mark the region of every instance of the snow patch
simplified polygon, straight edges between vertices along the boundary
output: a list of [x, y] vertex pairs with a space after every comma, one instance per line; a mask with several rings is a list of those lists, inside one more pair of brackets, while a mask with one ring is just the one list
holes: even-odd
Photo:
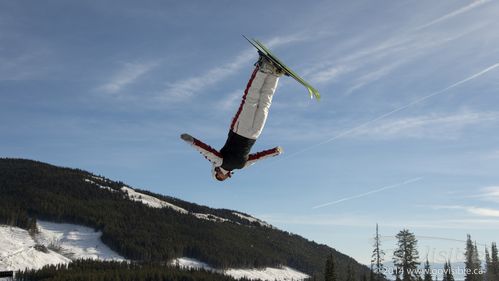
[[156, 208], [164, 208], [162, 207], [170, 208], [180, 213], [186, 214], [190, 213], [188, 211], [182, 208], [152, 196], [138, 192], [133, 189], [126, 186], [124, 186], [120, 189], [125, 193], [129, 195], [128, 196], [131, 200], [140, 202], [151, 207]]
[[171, 261], [170, 264], [184, 269], [193, 269], [198, 270], [202, 269], [211, 271], [215, 271], [215, 269], [214, 269], [207, 264], [199, 261], [195, 259], [183, 257], [184, 258], [177, 258]]
[[34, 240], [26, 230], [15, 227], [4, 226], [0, 226], [0, 271], [10, 271], [23, 270], [28, 268], [33, 269], [39, 269], [48, 264], [65, 264], [70, 262], [71, 260], [51, 250], [41, 251], [35, 249], [36, 242]]
[[62, 223], [56, 223], [44, 221], [38, 221], [38, 226], [40, 233], [35, 238], [38, 243], [53, 248], [58, 248], [60, 253], [72, 259], [88, 259], [111, 260], [117, 260], [121, 261], [125, 259], [105, 245], [101, 240], [102, 233], [91, 228], [79, 225]]
[[231, 213], [237, 216], [242, 219], [247, 220], [252, 223], [254, 222], [258, 223], [262, 226], [272, 228], [272, 225], [269, 224], [259, 219], [236, 212], [233, 212]]
[[263, 280], [274, 281], [272, 280], [283, 281], [292, 281], [303, 280], [309, 278], [310, 276], [306, 274], [291, 268], [287, 267], [280, 268], [275, 268], [253, 269], [229, 269], [224, 272], [227, 275], [231, 276], [236, 279], [240, 279], [244, 278], [252, 280], [257, 280], [255, 279]]
[[39, 269], [46, 265], [53, 264], [66, 264], [75, 259], [125, 260], [124, 258], [113, 251], [100, 241], [101, 232], [95, 232], [92, 228], [71, 224], [64, 224], [42, 221], [38, 221], [39, 234], [30, 235], [26, 230], [15, 227], [4, 226], [0, 226], [0, 270], [4, 270]]
[[180, 213], [185, 214], [190, 214], [194, 216], [199, 219], [207, 220], [217, 222], [226, 222], [230, 221], [230, 220], [210, 214], [198, 213], [192, 213], [183, 208], [177, 206], [168, 202], [164, 201], [152, 196], [138, 192], [131, 188], [124, 186], [120, 189], [125, 193], [126, 193], [131, 200], [137, 201], [142, 203], [153, 208], [164, 208], [164, 207], [172, 209]]
[[230, 220], [223, 218], [210, 214], [197, 213], [193, 213], [194, 216], [200, 219], [202, 219], [217, 222], [225, 222], [230, 221]]
[[108, 182], [110, 181], [104, 178], [93, 175], [91, 177], [95, 179], [99, 180], [103, 182]]
[[275, 268], [271, 268], [269, 267], [261, 269], [236, 269], [218, 270], [211, 267], [205, 263], [199, 261], [191, 258], [187, 258], [178, 258], [173, 260], [170, 264], [186, 269], [194, 269], [198, 270], [202, 269], [211, 271], [227, 275], [232, 277], [236, 279], [264, 280], [269, 281], [300, 281], [309, 278], [310, 276], [306, 274], [296, 270], [289, 267]]
[[116, 192], [117, 191], [108, 186], [103, 186], [89, 179], [84, 179], [84, 181], [95, 185], [102, 189], [104, 189], [112, 192]]

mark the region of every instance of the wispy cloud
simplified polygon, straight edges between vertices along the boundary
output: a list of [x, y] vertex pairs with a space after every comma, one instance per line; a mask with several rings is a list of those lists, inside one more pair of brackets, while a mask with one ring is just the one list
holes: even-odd
[[422, 103], [427, 100], [438, 95], [440, 95], [450, 90], [475, 79], [482, 76], [495, 69], [499, 67], [499, 63], [496, 63], [472, 75], [467, 77], [444, 88], [426, 95], [418, 98], [404, 105], [387, 112], [367, 121], [356, 126], [346, 130], [326, 140], [316, 144], [308, 147], [289, 155], [288, 157], [292, 157], [317, 147], [337, 140], [344, 137], [355, 133], [360, 130], [364, 129], [374, 123], [384, 119], [394, 114], [402, 111], [415, 105]]
[[437, 206], [432, 206], [432, 208], [437, 210], [441, 209], [462, 210], [466, 211], [467, 213], [482, 217], [499, 217], [499, 209], [495, 209], [479, 207], [472, 206], [454, 205], [435, 205]]
[[488, 186], [490, 187], [485, 187], [480, 190], [480, 194], [479, 194], [473, 197], [478, 198], [486, 201], [490, 201], [499, 203], [499, 186]]
[[236, 110], [238, 104], [242, 97], [244, 90], [240, 89], [238, 89], [226, 95], [224, 99], [220, 100], [217, 104], [217, 108], [218, 108], [224, 111]]
[[491, 1], [489, 0], [472, 0], [471, 3], [465, 6], [453, 11], [438, 18], [420, 26], [415, 29], [418, 30], [424, 29], [439, 23], [455, 17], [476, 8], [481, 6]]
[[400, 187], [422, 180], [421, 176], [416, 178], [410, 179], [409, 179], [402, 182], [386, 186], [373, 190], [359, 194], [350, 196], [333, 201], [318, 205], [313, 207], [313, 209], [323, 208], [324, 207], [329, 206], [348, 201], [368, 196], [373, 194], [382, 192], [388, 190]]
[[382, 121], [370, 127], [362, 127], [349, 136], [356, 137], [382, 139], [407, 138], [420, 138], [443, 139], [454, 139], [459, 137], [465, 129], [472, 125], [478, 125], [476, 124], [486, 125], [490, 122], [495, 122], [499, 120], [499, 112], [465, 112], [446, 115], [433, 114], [414, 117], [409, 117]]
[[[191, 77], [179, 80], [169, 84], [166, 89], [161, 92], [158, 98], [160, 101], [167, 102], [179, 102], [186, 101], [207, 88], [217, 84], [235, 74], [240, 69], [248, 67], [252, 61], [256, 59], [257, 55], [254, 48], [249, 48], [241, 52], [230, 61], [220, 66], [212, 68], [201, 74]], [[269, 47], [278, 47], [278, 46], [300, 41], [307, 40], [307, 37], [300, 35], [289, 35], [291, 36], [275, 37], [270, 39], [265, 42]]]
[[350, 49], [349, 53], [336, 59], [330, 59], [323, 60], [316, 65], [305, 71], [305, 73], [315, 73], [311, 81], [319, 84], [332, 82], [345, 77], [349, 74], [353, 74], [352, 84], [346, 92], [351, 93], [358, 89], [391, 73], [396, 69], [407, 63], [414, 61], [419, 57], [427, 53], [432, 51], [436, 48], [474, 32], [479, 28], [483, 28], [484, 24], [478, 23], [479, 24], [468, 25], [461, 29], [443, 34], [432, 32], [413, 32], [416, 30], [409, 30], [390, 35], [389, 37], [377, 43], [360, 40], [357, 44], [363, 47], [356, 50], [355, 45]]
[[137, 81], [141, 77], [150, 71], [157, 66], [157, 63], [152, 63], [125, 63], [122, 68], [117, 71], [110, 79], [109, 81], [98, 87], [98, 90], [113, 94], [121, 91], [124, 87]]

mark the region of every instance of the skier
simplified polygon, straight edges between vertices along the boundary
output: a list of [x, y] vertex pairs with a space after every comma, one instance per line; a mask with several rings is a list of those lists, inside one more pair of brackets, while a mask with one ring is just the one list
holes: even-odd
[[260, 41], [242, 36], [252, 45], [256, 48], [259, 54], [259, 59], [255, 64], [255, 68], [246, 87], [241, 103], [232, 121], [226, 142], [220, 152], [188, 134], [182, 134], [181, 138], [197, 150], [207, 159], [212, 163], [212, 172], [215, 179], [223, 181], [230, 177], [235, 169], [241, 169], [251, 165], [258, 161], [269, 157], [276, 156], [282, 153], [282, 148], [278, 147], [252, 154], [249, 154], [252, 147], [261, 133], [264, 127], [278, 82], [279, 78], [283, 75], [289, 76], [307, 88], [311, 98], [321, 99], [318, 91], [283, 63], [266, 47]]
[[213, 165], [212, 173], [215, 179], [223, 181], [230, 177], [235, 169], [241, 169], [252, 164], [261, 159], [278, 155], [282, 152], [282, 148], [278, 147], [250, 155], [250, 150], [262, 132], [268, 115], [274, 93], [275, 93], [279, 78], [286, 73], [281, 68], [273, 63], [266, 57], [260, 54], [259, 60], [255, 63], [255, 68], [248, 82], [239, 107], [232, 121], [226, 142], [222, 149], [219, 152], [207, 145], [187, 134], [183, 134], [181, 138], [190, 143], [208, 159]]

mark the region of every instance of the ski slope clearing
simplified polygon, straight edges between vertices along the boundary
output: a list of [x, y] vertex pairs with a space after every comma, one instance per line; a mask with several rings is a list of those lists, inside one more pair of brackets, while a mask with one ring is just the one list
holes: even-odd
[[116, 260], [120, 261], [125, 260], [122, 256], [113, 251], [101, 241], [102, 233], [91, 228], [79, 225], [62, 223], [57, 223], [42, 221], [38, 221], [38, 226], [40, 233], [35, 238], [39, 244], [58, 249], [58, 252], [62, 253], [63, 255], [72, 259], [88, 259], [111, 260]]
[[62, 224], [43, 221], [38, 221], [38, 225], [39, 233], [31, 235], [25, 230], [16, 227], [0, 226], [0, 270], [16, 270], [28, 268], [33, 269], [38, 269], [49, 264], [65, 264], [70, 262], [74, 259], [126, 260], [101, 242], [101, 232], [95, 232], [92, 228], [71, 224]]
[[38, 269], [49, 264], [62, 264], [69, 263], [71, 260], [54, 251], [46, 249], [46, 251], [38, 250], [35, 248], [41, 249], [40, 247], [35, 247], [36, 243], [27, 231], [16, 227], [0, 226], [0, 271], [5, 271], [25, 269], [27, 268]]
[[311, 276], [288, 267], [276, 268], [270, 268], [270, 267], [259, 269], [234, 269], [220, 270], [214, 269], [208, 265], [202, 262], [189, 258], [177, 258], [170, 263], [177, 266], [182, 268], [191, 269], [201, 269], [208, 270], [221, 273], [232, 277], [236, 279], [243, 279], [243, 278], [252, 280], [283, 281], [296, 281], [303, 280]]

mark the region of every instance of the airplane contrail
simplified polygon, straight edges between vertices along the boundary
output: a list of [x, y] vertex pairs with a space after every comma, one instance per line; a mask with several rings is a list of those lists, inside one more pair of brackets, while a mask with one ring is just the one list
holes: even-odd
[[419, 177], [415, 178], [409, 179], [400, 183], [398, 183], [386, 186], [367, 192], [356, 195], [351, 196], [340, 199], [322, 204], [312, 207], [312, 209], [316, 209], [321, 208], [328, 206], [334, 205], [340, 203], [351, 200], [356, 199], [387, 190], [396, 188], [422, 180], [422, 177]]
[[484, 4], [490, 2], [490, 0], [476, 0], [478, 1], [473, 1], [472, 3], [467, 5], [447, 14], [440, 17], [421, 26], [416, 28], [415, 30], [420, 30], [428, 27], [443, 21], [461, 14]]
[[449, 90], [465, 83], [485, 74], [490, 71], [498, 67], [499, 67], [499, 63], [495, 63], [479, 72], [474, 74], [451, 85], [445, 88], [422, 97], [416, 99], [404, 105], [361, 124], [350, 129], [346, 130], [331, 138], [311, 146], [304, 149], [291, 154], [286, 157], [288, 158], [297, 155], [322, 145], [329, 143], [352, 133], [359, 129], [385, 118], [398, 112], [420, 103], [428, 99], [443, 93]]

